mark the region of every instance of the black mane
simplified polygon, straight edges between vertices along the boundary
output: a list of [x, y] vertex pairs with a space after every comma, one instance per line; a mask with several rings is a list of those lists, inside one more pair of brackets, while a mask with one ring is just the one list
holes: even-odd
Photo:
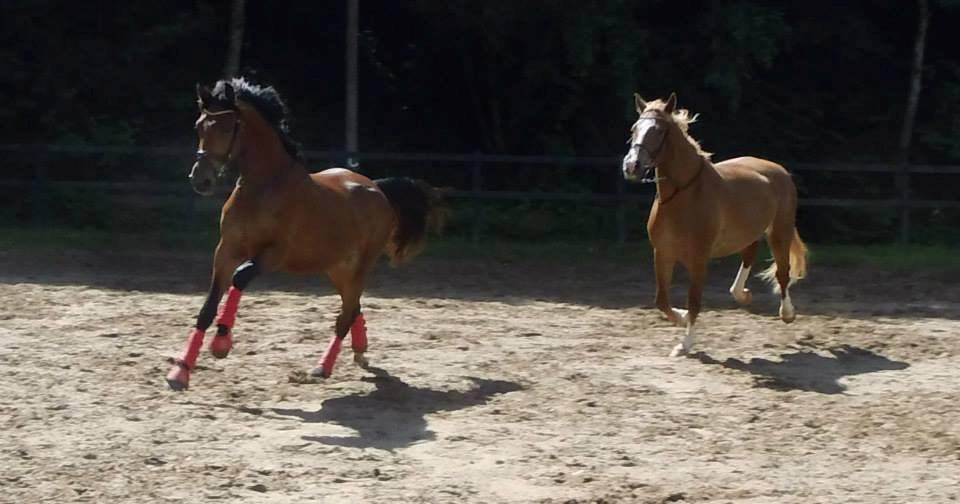
[[227, 103], [224, 88], [224, 84], [228, 82], [233, 87], [237, 100], [241, 100], [252, 106], [268, 123], [272, 125], [280, 138], [287, 152], [296, 159], [303, 160], [301, 145], [290, 137], [289, 131], [287, 106], [277, 91], [271, 86], [263, 86], [251, 83], [241, 76], [228, 80], [221, 80], [216, 83], [212, 92], [213, 98], [228, 107], [234, 106]]

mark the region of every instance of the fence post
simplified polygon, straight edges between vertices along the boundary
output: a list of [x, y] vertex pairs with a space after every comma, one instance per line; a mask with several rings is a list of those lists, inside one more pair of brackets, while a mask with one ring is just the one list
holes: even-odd
[[49, 221], [49, 204], [51, 199], [50, 194], [51, 187], [47, 165], [51, 157], [47, 149], [43, 149], [42, 152], [36, 154], [34, 160], [35, 164], [34, 174], [34, 178], [31, 185], [31, 193], [30, 222], [34, 224], [47, 224]]
[[626, 183], [624, 178], [618, 168], [616, 180], [617, 208], [617, 240], [618, 244], [624, 244], [626, 240], [626, 236], [627, 232], [626, 227], [626, 202], [625, 198], [626, 192]]
[[911, 229], [910, 214], [911, 209], [910, 200], [910, 166], [908, 162], [903, 162], [898, 165], [897, 180], [897, 187], [899, 203], [899, 219], [900, 223], [899, 236], [900, 243], [908, 243], [910, 240], [910, 227]]
[[479, 151], [474, 151], [473, 155], [471, 184], [472, 198], [474, 199], [473, 206], [473, 212], [471, 238], [473, 242], [479, 242], [480, 238], [482, 223], [482, 210], [479, 192], [482, 191], [483, 179], [482, 167], [483, 168], [481, 155]]

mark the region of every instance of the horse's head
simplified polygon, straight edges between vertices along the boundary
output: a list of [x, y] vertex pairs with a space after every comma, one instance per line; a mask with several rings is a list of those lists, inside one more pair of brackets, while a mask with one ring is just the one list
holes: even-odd
[[640, 116], [631, 129], [631, 136], [628, 141], [629, 149], [623, 160], [622, 167], [624, 177], [628, 180], [650, 182], [655, 181], [653, 173], [663, 153], [668, 135], [674, 124], [671, 114], [676, 110], [677, 98], [673, 92], [665, 102], [658, 100], [654, 102], [648, 103], [638, 94], [634, 94], [636, 110]]
[[212, 195], [218, 175], [234, 157], [238, 148], [237, 142], [242, 123], [234, 88], [228, 81], [219, 81], [213, 90], [197, 83], [197, 94], [200, 115], [195, 125], [198, 136], [198, 147], [195, 161], [189, 176], [191, 184], [196, 192], [202, 195]]

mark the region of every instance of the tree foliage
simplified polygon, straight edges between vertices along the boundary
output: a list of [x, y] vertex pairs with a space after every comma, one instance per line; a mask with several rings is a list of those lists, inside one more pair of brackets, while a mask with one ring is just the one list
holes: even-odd
[[[632, 115], [632, 92], [651, 98], [678, 91], [682, 104], [703, 115], [694, 132], [719, 156], [751, 153], [801, 160], [891, 159], [907, 90], [914, 23], [902, 2], [661, 0], [543, 0], [531, 1], [411, 0], [391, 2], [361, 1], [362, 42], [360, 144], [362, 150], [413, 150], [608, 155], [620, 152]], [[37, 0], [0, 3], [0, 91], [7, 101], [0, 111], [0, 129], [6, 142], [182, 143], [191, 137], [194, 82], [219, 78], [227, 48], [231, 2], [206, 0], [159, 2], [77, 2]], [[339, 148], [342, 141], [344, 2], [248, 1], [240, 73], [277, 86], [291, 103], [295, 136], [314, 149]], [[912, 159], [924, 162], [960, 161], [960, 60], [952, 29], [959, 17], [955, 0], [934, 1]]]

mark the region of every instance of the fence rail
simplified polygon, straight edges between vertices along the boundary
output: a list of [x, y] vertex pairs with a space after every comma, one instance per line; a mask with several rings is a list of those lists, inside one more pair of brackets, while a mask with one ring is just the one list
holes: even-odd
[[[470, 173], [470, 189], [459, 188], [449, 191], [449, 197], [476, 200], [538, 200], [603, 202], [616, 204], [618, 242], [626, 239], [626, 211], [628, 203], [652, 203], [652, 195], [630, 194], [619, 169], [621, 159], [617, 157], [580, 157], [509, 155], [432, 153], [317, 151], [306, 151], [304, 156], [313, 161], [334, 164], [339, 160], [446, 163], [454, 166], [432, 167], [439, 169], [467, 169]], [[912, 175], [960, 175], [960, 166], [930, 165], [900, 165], [892, 163], [814, 163], [784, 163], [793, 172], [873, 173], [895, 176], [896, 188], [891, 197], [882, 199], [811, 197], [800, 199], [800, 205], [810, 207], [866, 208], [897, 208], [901, 225], [900, 239], [907, 242], [910, 237], [910, 209], [960, 208], [960, 200], [934, 200], [913, 198], [910, 189]], [[570, 166], [578, 166], [596, 169], [608, 168], [615, 181], [616, 193], [598, 193], [484, 190], [484, 171], [496, 164]], [[155, 157], [174, 157], [188, 159], [192, 156], [191, 150], [178, 147], [159, 146], [64, 145], [58, 144], [0, 144], [0, 153], [36, 156], [41, 159], [66, 155], [137, 155]], [[40, 162], [32, 180], [14, 179], [0, 179], [0, 187], [40, 185], [48, 187], [79, 188], [125, 193], [135, 192], [172, 195], [186, 193], [185, 183], [113, 181], [79, 181], [49, 180]], [[472, 216], [472, 237], [479, 240], [482, 227], [482, 214], [476, 209]]]

